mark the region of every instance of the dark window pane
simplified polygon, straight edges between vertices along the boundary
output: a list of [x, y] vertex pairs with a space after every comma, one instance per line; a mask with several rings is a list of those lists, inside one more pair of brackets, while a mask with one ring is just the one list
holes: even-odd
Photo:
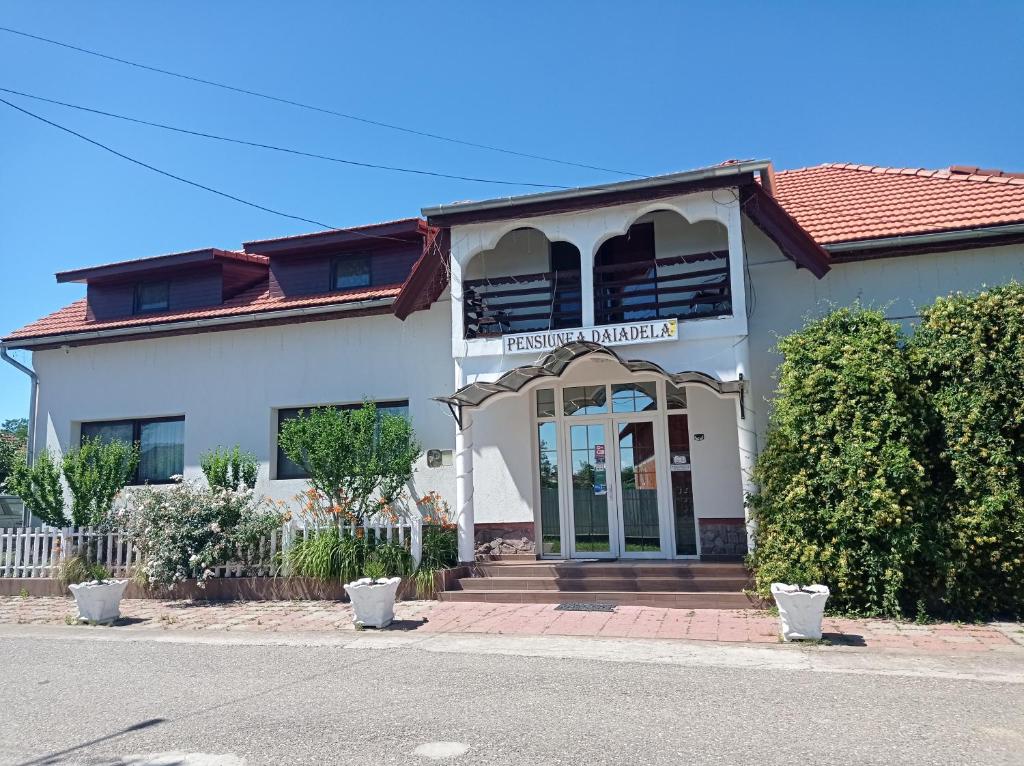
[[139, 448], [138, 483], [166, 482], [173, 476], [182, 475], [184, 470], [184, 420], [173, 420], [171, 421], [142, 421], [139, 425]]
[[612, 412], [643, 412], [657, 409], [657, 388], [655, 382], [646, 382], [642, 383], [612, 384]]
[[558, 456], [556, 440], [556, 425], [553, 421], [538, 424], [538, 440], [542, 541], [542, 554], [561, 554], [561, 536], [559, 512], [558, 467]]
[[167, 419], [129, 420], [81, 423], [81, 441], [97, 438], [104, 443], [119, 441], [129, 444], [138, 442], [140, 451], [138, 468], [130, 483], [137, 485], [147, 483], [167, 483], [172, 476], [184, 474], [184, 417]]
[[536, 407], [537, 417], [556, 417], [554, 390], [549, 388], [544, 389], [538, 389], [536, 393]]
[[97, 438], [105, 444], [115, 441], [119, 441], [130, 444], [134, 441], [134, 426], [132, 421], [118, 421], [116, 422], [94, 422], [81, 424], [81, 442]]
[[671, 410], [678, 409], [686, 409], [687, 405], [685, 386], [676, 386], [670, 382], [666, 382], [667, 408]]
[[605, 385], [595, 386], [568, 387], [563, 390], [564, 415], [586, 415], [607, 413], [607, 395]]
[[369, 256], [363, 255], [347, 256], [337, 258], [334, 263], [333, 290], [339, 290], [367, 286], [371, 285], [371, 272]]
[[[288, 458], [280, 444], [280, 439], [278, 439], [276, 479], [294, 479], [309, 478], [302, 466]], [[304, 410], [297, 408], [291, 409], [282, 409], [278, 411], [278, 436], [279, 438], [284, 423], [298, 416]]]
[[161, 282], [153, 282], [141, 283], [136, 286], [135, 292], [134, 309], [135, 313], [143, 313], [167, 310], [169, 306], [169, 282], [163, 281]]

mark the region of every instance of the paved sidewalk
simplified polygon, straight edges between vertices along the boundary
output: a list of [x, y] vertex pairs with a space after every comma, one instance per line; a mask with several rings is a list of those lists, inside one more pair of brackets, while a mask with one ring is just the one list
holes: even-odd
[[[396, 608], [396, 621], [388, 631], [413, 631], [438, 634], [542, 635], [657, 639], [662, 638], [731, 643], [778, 644], [778, 621], [772, 614], [755, 610], [685, 610], [621, 605], [612, 612], [577, 612], [556, 610], [555, 605], [527, 604], [450, 603], [429, 601], [400, 602]], [[115, 628], [120, 631], [145, 630], [286, 633], [354, 630], [349, 605], [324, 601], [206, 602], [127, 599], [122, 602], [122, 618]], [[978, 625], [936, 624], [927, 625], [881, 620], [826, 619], [824, 629], [828, 643], [848, 647], [950, 654], [1024, 650], [1024, 626], [1015, 622]], [[0, 597], [0, 624], [51, 625], [75, 624], [76, 611], [72, 599], [53, 597]]]

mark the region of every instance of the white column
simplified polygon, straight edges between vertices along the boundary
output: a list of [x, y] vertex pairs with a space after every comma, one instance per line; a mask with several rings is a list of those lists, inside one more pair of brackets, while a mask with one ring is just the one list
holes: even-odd
[[[752, 551], [754, 546], [754, 534], [756, 527], [755, 521], [751, 517], [748, 497], [756, 492], [756, 486], [752, 477], [754, 465], [757, 456], [756, 437], [752, 415], [747, 407], [746, 412], [746, 418], [742, 417], [740, 400], [736, 400], [736, 418], [741, 485], [744, 499], [744, 516], [747, 535], [747, 543], [748, 551]], [[744, 391], [744, 398], [749, 397], [749, 390]]]
[[581, 291], [582, 307], [582, 326], [587, 327], [593, 326], [595, 322], [594, 299], [594, 237], [585, 238], [577, 238], [575, 242], [580, 253]]
[[455, 446], [456, 502], [459, 557], [461, 563], [471, 563], [475, 561], [475, 549], [473, 463], [472, 412], [467, 409], [462, 411], [461, 417], [462, 423], [461, 428], [456, 424]]

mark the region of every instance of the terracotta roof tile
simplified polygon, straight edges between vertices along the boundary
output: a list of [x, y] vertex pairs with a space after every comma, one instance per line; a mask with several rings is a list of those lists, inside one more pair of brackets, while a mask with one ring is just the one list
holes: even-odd
[[1024, 177], [999, 171], [981, 171], [973, 167], [936, 170], [833, 163], [776, 173], [774, 191], [776, 199], [819, 243], [823, 244], [964, 229], [1024, 222]]
[[158, 325], [175, 322], [235, 316], [317, 306], [336, 305], [342, 308], [348, 304], [364, 301], [396, 297], [401, 290], [402, 284], [382, 286], [325, 294], [289, 298], [271, 297], [268, 288], [268, 281], [264, 281], [217, 306], [178, 312], [168, 312], [121, 318], [105, 321], [88, 321], [86, 317], [86, 299], [81, 299], [64, 308], [7, 335], [3, 340], [10, 341], [138, 326]]

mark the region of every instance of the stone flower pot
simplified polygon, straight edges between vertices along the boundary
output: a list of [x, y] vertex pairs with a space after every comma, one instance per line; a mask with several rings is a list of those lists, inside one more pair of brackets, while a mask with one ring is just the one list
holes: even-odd
[[345, 592], [349, 595], [353, 609], [353, 621], [357, 627], [385, 628], [394, 620], [394, 605], [398, 587], [401, 582], [401, 577], [380, 578], [375, 581], [369, 578], [363, 578], [344, 585]]
[[69, 585], [70, 590], [75, 599], [79, 612], [79, 620], [94, 623], [111, 623], [120, 617], [119, 605], [129, 581], [126, 579], [116, 580], [92, 581]]
[[813, 640], [821, 640], [823, 614], [826, 602], [830, 594], [829, 588], [823, 585], [813, 585], [805, 587], [780, 583], [772, 583], [771, 592], [778, 608], [783, 639], [787, 642], [800, 639]]

